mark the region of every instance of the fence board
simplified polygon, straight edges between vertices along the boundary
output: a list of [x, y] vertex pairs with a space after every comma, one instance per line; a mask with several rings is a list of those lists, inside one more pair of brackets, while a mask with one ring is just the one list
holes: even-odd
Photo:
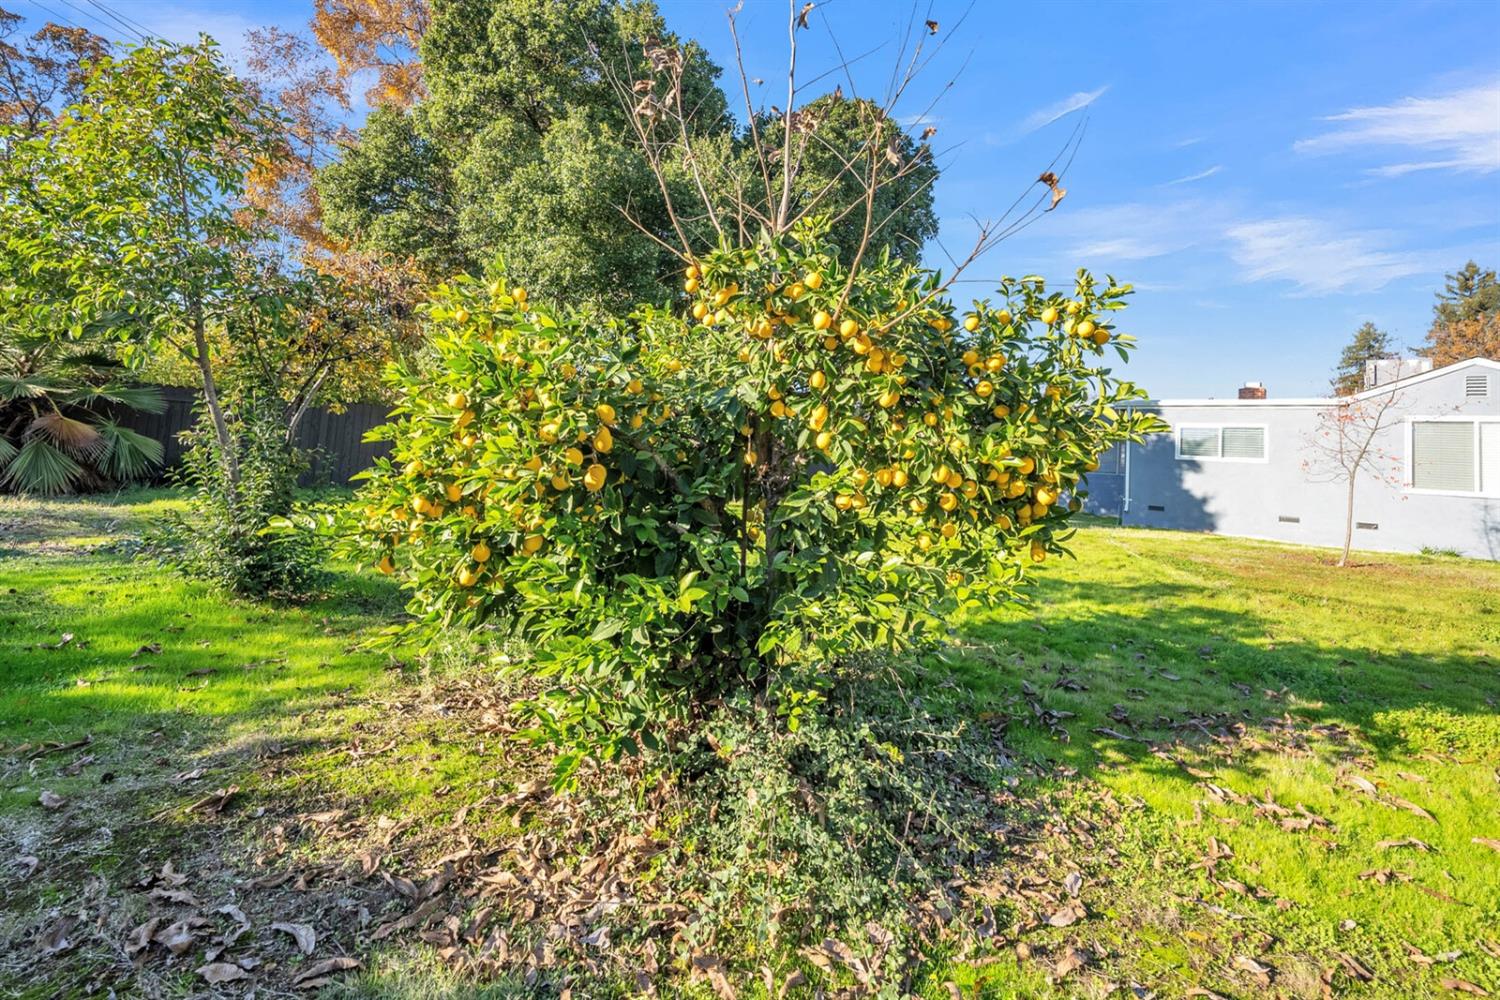
[[[384, 404], [356, 403], [348, 406], [343, 413], [334, 413], [324, 408], [311, 409], [304, 417], [298, 429], [297, 444], [311, 453], [311, 467], [303, 477], [304, 485], [327, 483], [342, 485], [369, 467], [390, 449], [388, 442], [368, 443], [362, 440], [366, 432], [387, 422], [388, 408]], [[184, 448], [180, 434], [196, 424], [195, 406], [199, 397], [196, 391], [179, 387], [161, 387], [161, 394], [167, 405], [162, 413], [154, 414], [122, 409], [114, 415], [121, 425], [163, 443], [163, 465], [152, 478], [157, 482], [170, 481], [173, 472], [180, 464]]]

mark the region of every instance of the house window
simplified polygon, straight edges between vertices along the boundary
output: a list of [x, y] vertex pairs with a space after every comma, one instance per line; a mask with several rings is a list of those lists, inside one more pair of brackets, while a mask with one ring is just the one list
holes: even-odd
[[1449, 493], [1466, 493], [1500, 496], [1500, 421], [1488, 421], [1457, 419], [1428, 420], [1416, 419], [1411, 422], [1409, 473], [1411, 488], [1418, 490]]
[[1182, 459], [1212, 459], [1232, 461], [1264, 461], [1266, 457], [1266, 430], [1264, 426], [1244, 425], [1209, 426], [1204, 425], [1183, 425], [1177, 429], [1177, 458]]

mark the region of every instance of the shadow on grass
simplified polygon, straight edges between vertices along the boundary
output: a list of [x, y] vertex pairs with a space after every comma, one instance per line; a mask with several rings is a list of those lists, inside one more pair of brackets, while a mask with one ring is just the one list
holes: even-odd
[[[1207, 606], [1201, 585], [1164, 582], [1130, 584], [1047, 579], [1038, 589], [1035, 603], [1046, 611], [1037, 619], [1006, 612], [964, 625], [962, 636], [982, 645], [966, 651], [955, 669], [962, 683], [980, 694], [1014, 702], [1024, 682], [1038, 693], [1025, 699], [1045, 708], [1077, 715], [1062, 722], [1072, 739], [1053, 743], [1046, 755], [1089, 772], [1108, 748], [1139, 759], [1151, 742], [1200, 738], [1238, 722], [1252, 728], [1290, 713], [1307, 724], [1353, 729], [1385, 760], [1420, 751], [1494, 755], [1500, 728], [1500, 674], [1490, 656], [1401, 648], [1376, 648], [1281, 637], [1290, 630], [1282, 622], [1244, 610]], [[1444, 736], [1412, 729], [1411, 720], [1431, 712], [1454, 720]], [[1163, 770], [1191, 780], [1188, 774], [1166, 765]], [[1138, 739], [1135, 744], [1099, 729]]]

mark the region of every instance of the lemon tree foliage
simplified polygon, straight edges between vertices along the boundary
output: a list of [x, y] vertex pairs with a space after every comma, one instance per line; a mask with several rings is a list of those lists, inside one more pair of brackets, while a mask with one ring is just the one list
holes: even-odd
[[465, 277], [437, 288], [427, 309], [434, 354], [427, 363], [392, 373], [402, 402], [388, 431], [394, 451], [372, 471], [358, 508], [367, 559], [412, 590], [412, 609], [435, 629], [506, 621], [536, 650], [527, 669], [552, 685], [526, 706], [536, 721], [531, 735], [557, 744], [564, 777], [586, 757], [658, 746], [669, 726], [713, 699], [748, 692], [767, 697], [792, 724], [820, 698], [820, 667], [861, 650], [899, 648], [920, 640], [958, 608], [1012, 599], [1028, 565], [1064, 551], [1079, 489], [1103, 448], [1149, 430], [1150, 418], [1118, 408], [1142, 392], [1105, 368], [1105, 351], [1125, 357], [1132, 341], [1113, 324], [1130, 288], [1080, 274], [1071, 295], [1048, 291], [1039, 277], [1001, 283], [998, 298], [961, 306], [940, 295], [940, 275], [888, 256], [848, 276], [819, 223], [747, 247], [719, 250], [687, 269], [680, 309], [645, 308], [613, 321], [541, 306], [501, 278], [488, 285]]

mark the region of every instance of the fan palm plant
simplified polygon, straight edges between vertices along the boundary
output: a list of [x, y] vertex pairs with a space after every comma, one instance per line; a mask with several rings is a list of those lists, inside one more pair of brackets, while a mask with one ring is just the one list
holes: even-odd
[[102, 488], [142, 477], [163, 458], [161, 443], [121, 425], [111, 415], [118, 407], [160, 413], [166, 404], [154, 388], [130, 383], [126, 366], [111, 352], [45, 337], [30, 338], [9, 336], [0, 346], [0, 488], [20, 493], [55, 494]]

